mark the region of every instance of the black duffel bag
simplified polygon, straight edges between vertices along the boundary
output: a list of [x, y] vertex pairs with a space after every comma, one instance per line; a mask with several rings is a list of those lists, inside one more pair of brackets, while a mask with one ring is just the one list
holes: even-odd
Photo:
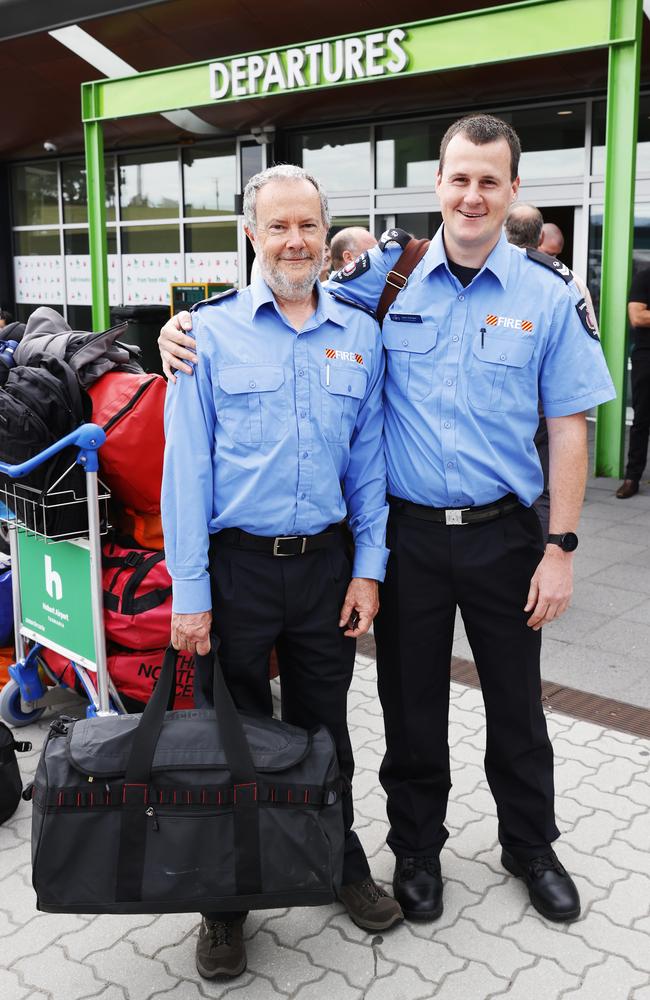
[[4, 822], [13, 815], [17, 808], [20, 800], [22, 789], [22, 784], [15, 751], [22, 752], [30, 751], [33, 745], [29, 742], [19, 742], [15, 740], [11, 731], [4, 723], [0, 721], [0, 823]]
[[[176, 652], [168, 648], [158, 684], [142, 715], [98, 717], [53, 725], [42, 752], [34, 781], [32, 838], [33, 880], [39, 910], [50, 912], [108, 913], [151, 913], [241, 910], [325, 904], [334, 900], [341, 881], [344, 837], [339, 769], [332, 737], [323, 726], [310, 732], [269, 718], [237, 715], [214, 654], [214, 710], [165, 711], [175, 690]], [[212, 669], [211, 657], [196, 657], [200, 671]]]

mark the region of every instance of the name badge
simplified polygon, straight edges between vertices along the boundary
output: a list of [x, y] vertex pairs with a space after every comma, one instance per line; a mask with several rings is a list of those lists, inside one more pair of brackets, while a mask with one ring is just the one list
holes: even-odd
[[391, 320], [395, 322], [414, 323], [422, 324], [423, 322], [422, 317], [417, 314], [392, 313], [388, 314]]

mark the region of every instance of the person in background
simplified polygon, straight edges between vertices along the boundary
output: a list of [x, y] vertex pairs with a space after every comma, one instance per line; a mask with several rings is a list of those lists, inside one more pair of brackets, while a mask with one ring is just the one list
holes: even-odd
[[565, 240], [561, 229], [554, 222], [543, 223], [541, 237], [538, 249], [554, 257], [559, 257], [563, 250]]
[[624, 480], [616, 492], [617, 499], [628, 499], [638, 493], [640, 480], [646, 466], [650, 426], [650, 267], [638, 270], [633, 279], [628, 299], [628, 315], [630, 326], [630, 353], [632, 366], [631, 377], [633, 421], [630, 431], [627, 463]]
[[337, 271], [350, 264], [365, 251], [370, 249], [378, 243], [376, 239], [366, 228], [355, 226], [343, 229], [336, 233], [331, 241], [332, 265], [332, 270]]
[[0, 309], [0, 330], [4, 329], [8, 325], [13, 322], [13, 317], [11, 313], [4, 309]]
[[330, 275], [331, 267], [331, 251], [330, 246], [326, 241], [325, 245], [323, 259], [323, 266], [319, 275], [319, 281], [322, 283], [327, 281]]

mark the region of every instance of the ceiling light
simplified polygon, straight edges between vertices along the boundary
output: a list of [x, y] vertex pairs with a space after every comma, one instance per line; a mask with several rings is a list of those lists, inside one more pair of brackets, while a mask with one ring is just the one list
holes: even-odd
[[559, 116], [566, 116], [571, 115], [573, 114], [573, 110], [561, 110], [557, 112], [558, 117]]

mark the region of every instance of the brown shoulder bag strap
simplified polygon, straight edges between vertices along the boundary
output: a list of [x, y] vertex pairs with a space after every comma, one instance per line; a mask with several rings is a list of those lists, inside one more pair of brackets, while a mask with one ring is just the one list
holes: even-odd
[[376, 311], [376, 318], [381, 326], [389, 308], [396, 298], [398, 294], [408, 283], [409, 277], [416, 266], [428, 250], [430, 243], [430, 239], [418, 239], [412, 238], [407, 244], [392, 270], [387, 273], [385, 286], [380, 297]]

